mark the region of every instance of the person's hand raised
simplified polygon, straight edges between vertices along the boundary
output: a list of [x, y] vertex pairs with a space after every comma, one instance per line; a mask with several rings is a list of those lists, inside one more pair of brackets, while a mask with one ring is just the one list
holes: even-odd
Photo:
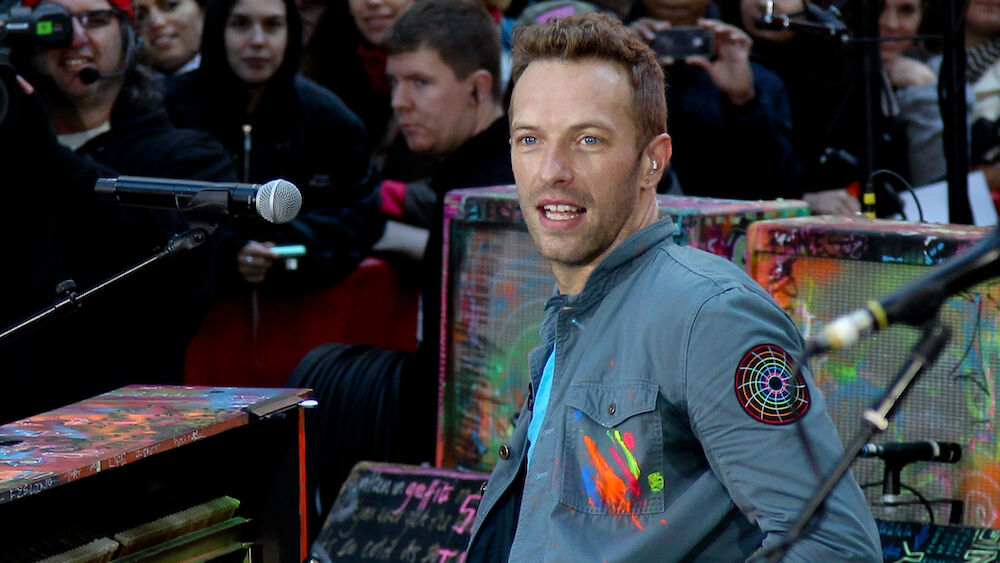
[[690, 56], [685, 59], [687, 63], [704, 69], [709, 75], [715, 85], [727, 95], [734, 105], [743, 105], [755, 98], [756, 94], [749, 59], [753, 42], [749, 35], [736, 27], [716, 20], [699, 20], [700, 26], [714, 31], [716, 56], [711, 60], [703, 56]]

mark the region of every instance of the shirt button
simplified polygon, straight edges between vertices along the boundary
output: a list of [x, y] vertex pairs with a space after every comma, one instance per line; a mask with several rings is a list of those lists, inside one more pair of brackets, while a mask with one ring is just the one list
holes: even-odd
[[610, 403], [607, 409], [608, 414], [610, 415], [614, 415], [616, 411], [616, 407], [615, 403]]
[[498, 454], [501, 459], [505, 460], [509, 458], [510, 454], [510, 448], [505, 444], [499, 447]]
[[484, 481], [481, 485], [479, 490], [481, 495], [485, 494], [485, 493], [487, 486], [488, 481]]

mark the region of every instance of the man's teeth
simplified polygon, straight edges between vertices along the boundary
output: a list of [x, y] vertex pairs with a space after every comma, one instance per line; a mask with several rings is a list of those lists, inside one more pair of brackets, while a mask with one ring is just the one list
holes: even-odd
[[82, 65], [87, 64], [87, 60], [82, 58], [74, 58], [70, 59], [66, 59], [63, 64], [68, 67], [73, 67]]
[[564, 204], [543, 205], [543, 209], [547, 218], [554, 220], [569, 220], [575, 218], [582, 212], [582, 208]]

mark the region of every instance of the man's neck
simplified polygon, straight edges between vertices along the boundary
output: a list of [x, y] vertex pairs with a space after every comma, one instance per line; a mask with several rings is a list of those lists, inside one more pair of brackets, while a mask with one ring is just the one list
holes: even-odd
[[115, 96], [108, 96], [92, 101], [82, 100], [77, 102], [65, 101], [58, 103], [49, 104], [51, 122], [57, 134], [67, 134], [83, 132], [100, 126], [110, 121]]
[[444, 162], [469, 141], [487, 129], [499, 118], [503, 115], [503, 111], [499, 104], [492, 103], [490, 104], [482, 104], [477, 109], [473, 124], [472, 132], [462, 143], [445, 153], [431, 155], [437, 162]]
[[575, 295], [581, 292], [594, 269], [616, 248], [637, 232], [659, 220], [659, 208], [655, 198], [655, 192], [643, 193], [640, 197], [647, 199], [642, 205], [643, 211], [637, 218], [636, 223], [628, 230], [628, 234], [607, 248], [595, 259], [584, 265], [569, 265], [556, 262], [550, 262], [553, 273], [559, 292], [565, 295]]
[[503, 116], [504, 112], [499, 104], [491, 103], [493, 104], [483, 104], [482, 108], [477, 114], [477, 127], [474, 135], [477, 135], [488, 128], [498, 119]]

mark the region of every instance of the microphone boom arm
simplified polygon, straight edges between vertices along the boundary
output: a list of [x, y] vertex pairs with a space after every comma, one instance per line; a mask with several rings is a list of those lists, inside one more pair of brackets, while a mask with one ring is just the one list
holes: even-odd
[[911, 351], [906, 363], [899, 372], [896, 378], [878, 401], [862, 415], [863, 425], [847, 447], [834, 469], [808, 502], [798, 518], [786, 533], [784, 538], [766, 554], [768, 563], [778, 563], [783, 557], [788, 548], [796, 541], [859, 454], [862, 448], [876, 433], [884, 431], [889, 425], [888, 420], [895, 411], [896, 407], [926, 368], [932, 365], [943, 350], [950, 336], [950, 329], [938, 320], [934, 319], [925, 324], [921, 337]]
[[[187, 250], [198, 247], [208, 239], [217, 227], [217, 223], [203, 223], [192, 221], [195, 227], [172, 237], [162, 249], [151, 256], [79, 293], [72, 290], [76, 286], [69, 280], [69, 287], [54, 304], [11, 326], [0, 332], [0, 347], [63, 314], [69, 314], [81, 308], [90, 298], [117, 283], [165, 259]], [[61, 288], [68, 282], [61, 282]]]

